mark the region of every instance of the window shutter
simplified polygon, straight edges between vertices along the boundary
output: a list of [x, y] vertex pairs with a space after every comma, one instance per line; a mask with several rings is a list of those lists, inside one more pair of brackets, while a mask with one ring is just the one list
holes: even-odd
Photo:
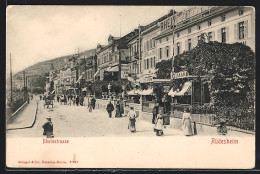
[[180, 42], [180, 55], [182, 52], [182, 42]]
[[215, 41], [215, 31], [212, 31], [212, 40]]
[[226, 27], [226, 43], [230, 42], [229, 41], [229, 27]]
[[238, 38], [237, 28], [237, 24], [234, 24], [234, 40], [236, 41]]
[[218, 32], [218, 41], [221, 42], [221, 29], [220, 29], [216, 32]]
[[185, 40], [185, 50], [188, 50], [188, 40]]
[[245, 39], [248, 38], [248, 20], [244, 21], [245, 26], [244, 31], [244, 35]]

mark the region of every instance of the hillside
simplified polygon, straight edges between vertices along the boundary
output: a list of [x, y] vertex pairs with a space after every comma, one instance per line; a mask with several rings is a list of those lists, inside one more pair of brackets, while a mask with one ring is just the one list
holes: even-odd
[[[66, 64], [69, 61], [67, 60], [73, 56], [74, 55], [66, 55], [68, 56], [64, 56], [56, 58], [46, 61], [37, 63], [15, 74], [14, 75], [14, 79], [19, 76], [23, 77], [23, 71], [26, 71], [26, 75], [28, 76], [33, 75], [40, 75], [49, 72], [51, 68], [52, 63], [53, 65], [55, 70], [59, 70], [63, 68]], [[96, 49], [90, 49], [92, 50], [87, 50], [81, 53], [87, 57], [91, 55], [95, 54]]]

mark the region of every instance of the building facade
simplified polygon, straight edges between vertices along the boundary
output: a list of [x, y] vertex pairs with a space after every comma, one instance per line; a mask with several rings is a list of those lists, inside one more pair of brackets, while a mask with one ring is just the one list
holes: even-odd
[[[229, 6], [227, 7], [202, 7], [192, 8], [184, 12], [178, 13], [180, 15], [176, 15], [175, 22], [176, 27], [174, 29], [174, 56], [183, 53], [184, 51], [188, 51], [197, 46], [198, 42], [200, 39], [201, 34], [205, 34], [206, 41], [216, 41], [226, 43], [230, 43], [240, 42], [250, 46], [253, 51], [255, 51], [255, 28], [254, 9], [250, 7], [237, 7]], [[190, 14], [187, 18], [186, 14]], [[195, 13], [195, 11], [198, 12], [200, 13]]]

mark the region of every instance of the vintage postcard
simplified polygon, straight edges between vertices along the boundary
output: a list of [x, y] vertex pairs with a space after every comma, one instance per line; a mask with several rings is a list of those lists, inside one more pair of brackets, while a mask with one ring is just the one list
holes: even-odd
[[99, 6], [11, 5], [6, 8], [6, 45], [6, 164], [9, 169], [22, 168], [160, 168], [174, 169], [178, 168], [189, 169], [253, 169], [255, 165], [255, 8], [248, 6]]

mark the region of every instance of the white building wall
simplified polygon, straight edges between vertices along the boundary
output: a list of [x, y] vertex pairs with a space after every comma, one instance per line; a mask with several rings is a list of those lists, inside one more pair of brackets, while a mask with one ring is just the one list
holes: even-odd
[[[226, 28], [226, 43], [231, 43], [240, 42], [244, 43], [250, 47], [254, 52], [255, 50], [255, 33], [254, 29], [255, 25], [254, 18], [255, 12], [254, 14], [254, 9], [250, 7], [246, 7], [245, 6], [243, 15], [239, 16], [239, 11], [238, 9], [225, 13], [226, 18], [224, 22], [221, 21], [221, 15], [213, 17], [211, 20], [211, 26], [208, 26], [208, 21], [210, 20], [207, 20], [201, 23], [197, 23], [191, 27], [191, 33], [188, 33], [188, 28], [185, 28], [184, 30], [174, 33], [174, 55], [177, 55], [177, 45], [179, 42], [181, 46], [180, 53], [182, 53], [186, 50], [187, 52], [187, 43], [188, 39], [191, 39], [192, 43], [192, 48], [196, 47], [196, 46], [198, 42], [198, 36], [202, 34], [203, 33], [207, 33], [212, 32], [212, 36], [213, 36], [212, 40], [215, 41], [221, 42], [221, 28], [227, 27]], [[243, 21], [244, 21], [245, 25], [245, 39], [243, 39], [239, 40], [238, 34], [239, 36], [238, 24]], [[200, 25], [202, 29], [198, 30], [197, 26]], [[179, 37], [177, 37], [177, 33], [179, 33]]]

